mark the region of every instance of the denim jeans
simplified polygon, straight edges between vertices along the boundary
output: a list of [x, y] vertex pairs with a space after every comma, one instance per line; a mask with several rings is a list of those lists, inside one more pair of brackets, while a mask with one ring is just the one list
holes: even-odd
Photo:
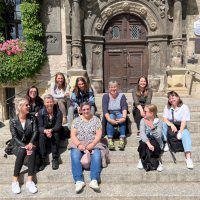
[[[126, 126], [126, 122], [121, 123], [123, 124], [119, 124], [120, 136], [120, 138], [124, 138], [126, 137], [125, 134]], [[114, 126], [108, 122], [107, 123], [107, 136], [111, 138], [113, 138], [113, 134]], [[113, 114], [109, 114], [110, 118], [116, 120], [116, 116]], [[123, 118], [123, 114], [118, 114], [117, 117], [117, 119], [119, 119]]]
[[[78, 149], [72, 149], [71, 152], [71, 158], [72, 172], [75, 183], [78, 181], [83, 181], [83, 178], [82, 165], [80, 161], [84, 153]], [[99, 178], [99, 174], [101, 169], [101, 151], [98, 149], [94, 149], [94, 154], [91, 155], [90, 176], [91, 180], [97, 180]]]
[[[187, 128], [187, 124], [185, 128], [182, 132], [181, 137], [181, 138], [185, 153], [186, 152], [191, 152], [191, 137], [189, 132]], [[164, 121], [163, 124], [163, 132], [162, 130], [163, 140], [166, 141], [167, 141], [167, 134], [168, 126]]]
[[[68, 129], [71, 130], [71, 126], [74, 119], [74, 112], [75, 110], [73, 106], [70, 106], [68, 110]], [[91, 106], [91, 115], [95, 115], [95, 107], [93, 106]]]

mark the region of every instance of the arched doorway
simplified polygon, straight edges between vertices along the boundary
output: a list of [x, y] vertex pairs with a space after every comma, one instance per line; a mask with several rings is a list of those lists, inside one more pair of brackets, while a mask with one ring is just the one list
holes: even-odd
[[109, 81], [114, 80], [119, 83], [119, 92], [131, 92], [135, 86], [139, 77], [142, 75], [147, 76], [148, 74], [148, 48], [146, 40], [147, 30], [144, 24], [141, 19], [133, 15], [125, 14], [124, 14], [113, 17], [107, 24], [104, 30], [105, 39], [104, 54], [104, 88], [105, 92], [108, 92], [108, 85]]

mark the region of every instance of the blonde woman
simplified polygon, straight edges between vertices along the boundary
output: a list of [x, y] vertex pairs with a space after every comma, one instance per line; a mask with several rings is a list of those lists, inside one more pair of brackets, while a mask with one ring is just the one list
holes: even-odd
[[[145, 117], [141, 119], [140, 126], [140, 138], [138, 150], [140, 158], [138, 165], [138, 169], [143, 169], [143, 165], [142, 164], [141, 159], [145, 159], [146, 155], [146, 149], [149, 148], [149, 149], [152, 153], [152, 155], [155, 159], [159, 159], [159, 157], [162, 147], [163, 149], [162, 132], [163, 125], [162, 123], [157, 116], [157, 108], [155, 105], [151, 104], [144, 106], [144, 112], [143, 110], [144, 116]], [[162, 165], [159, 161], [159, 167], [158, 165], [157, 171], [162, 171], [163, 169]]]
[[35, 162], [36, 156], [36, 148], [38, 132], [36, 121], [36, 119], [33, 115], [33, 117], [29, 114], [29, 110], [30, 106], [28, 100], [24, 98], [17, 98], [14, 100], [15, 106], [19, 114], [17, 114], [14, 118], [10, 120], [10, 131], [12, 135], [12, 141], [11, 141], [13, 148], [13, 153], [17, 156], [14, 169], [14, 175], [12, 185], [12, 191], [15, 195], [16, 194], [21, 192], [18, 180], [20, 171], [23, 165], [24, 159], [27, 154], [28, 156], [28, 179], [26, 183], [26, 187], [28, 188], [31, 193], [36, 193], [37, 189], [34, 182], [32, 181], [34, 173]]

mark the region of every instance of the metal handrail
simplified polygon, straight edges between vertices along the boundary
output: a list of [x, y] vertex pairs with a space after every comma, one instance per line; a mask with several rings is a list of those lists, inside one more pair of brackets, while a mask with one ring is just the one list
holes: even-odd
[[[6, 102], [11, 99], [26, 91], [27, 91], [28, 88], [26, 88], [26, 89], [17, 94], [16, 94], [13, 96], [7, 99], [6, 99], [5, 103]], [[32, 86], [36, 86], [52, 78], [56, 76], [56, 75], [53, 76], [51, 76], [51, 77], [44, 80], [39, 83], [38, 83], [35, 85]], [[66, 73], [62, 73], [67, 76], [67, 78], [71, 77], [72, 76]]]
[[196, 78], [196, 74], [200, 75], [200, 73], [197, 72], [192, 70], [190, 70], [187, 72], [188, 76], [191, 72], [193, 73], [192, 76]]

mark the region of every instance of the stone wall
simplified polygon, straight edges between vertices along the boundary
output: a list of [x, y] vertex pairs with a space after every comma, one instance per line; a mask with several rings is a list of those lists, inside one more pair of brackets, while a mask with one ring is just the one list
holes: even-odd
[[[200, 36], [196, 36], [194, 32], [194, 22], [198, 20], [199, 19], [200, 11], [200, 0], [195, 0], [191, 1], [192, 0], [188, 1], [186, 13], [186, 27], [187, 41], [186, 56], [185, 60], [186, 64], [186, 68], [189, 70], [193, 70], [199, 73], [200, 73], [200, 53], [196, 53], [195, 55], [195, 59], [198, 59], [198, 63], [192, 64], [188, 63], [188, 59], [191, 59], [191, 55], [194, 51], [195, 53], [195, 43], [194, 38], [199, 39], [200, 41]], [[196, 78], [192, 77], [191, 74], [190, 75], [186, 75], [186, 85], [192, 97], [195, 97], [200, 98], [200, 75], [196, 75]]]

